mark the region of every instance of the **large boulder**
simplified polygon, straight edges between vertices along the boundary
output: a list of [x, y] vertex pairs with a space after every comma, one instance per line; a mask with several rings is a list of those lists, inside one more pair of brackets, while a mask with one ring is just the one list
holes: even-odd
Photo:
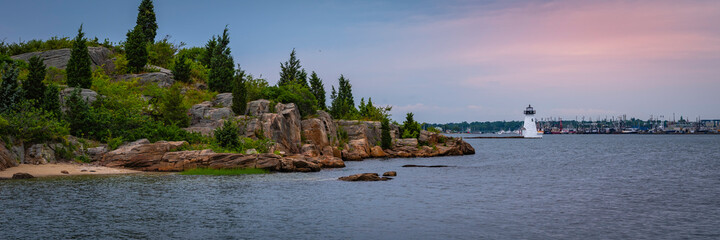
[[379, 158], [386, 157], [387, 155], [380, 146], [374, 146], [371, 148], [370, 155], [371, 157], [375, 158]]
[[27, 149], [23, 164], [32, 164], [37, 165], [41, 164], [54, 163], [56, 162], [55, 153], [53, 149], [46, 144], [35, 144]]
[[8, 168], [17, 166], [18, 164], [18, 159], [16, 154], [10, 149], [6, 148], [6, 143], [1, 140], [0, 141], [0, 171], [4, 170]]
[[142, 170], [146, 167], [154, 165], [161, 161], [165, 153], [175, 150], [188, 143], [184, 141], [174, 141], [176, 142], [159, 141], [151, 144], [147, 139], [142, 139], [137, 141], [126, 144], [113, 151], [111, 151], [105, 154], [102, 159], [101, 164], [110, 167], [123, 167]]
[[160, 87], [170, 87], [175, 82], [174, 77], [171, 73], [160, 71], [158, 72], [154, 72], [135, 74], [131, 74], [117, 75], [115, 79], [122, 81], [137, 80], [139, 84], [153, 83]]
[[217, 121], [227, 118], [232, 117], [233, 113], [231, 109], [227, 107], [219, 108], [214, 108], [212, 102], [207, 101], [199, 104], [193, 105], [188, 111], [191, 118], [191, 125], [196, 125], [202, 123], [217, 123]]
[[[245, 136], [253, 138], [265, 138], [273, 140], [276, 144], [275, 150], [282, 151], [293, 154], [301, 153], [301, 120], [299, 111], [294, 103], [284, 104], [279, 103], [275, 107], [276, 113], [264, 113], [259, 117], [250, 119], [247, 123], [245, 129]], [[264, 136], [257, 136], [261, 134]]]
[[247, 103], [247, 113], [244, 115], [253, 116], [262, 116], [262, 114], [271, 112], [270, 111], [270, 100], [260, 99], [258, 100], [252, 101]]
[[[304, 120], [302, 122], [302, 127], [303, 135], [308, 143], [315, 145], [317, 149], [324, 149], [329, 146], [337, 144], [337, 128], [329, 114], [323, 111], [318, 111], [317, 113], [318, 117]], [[330, 152], [322, 151], [324, 155], [332, 155], [331, 149]]]
[[[47, 51], [26, 53], [10, 57], [13, 59], [27, 61], [34, 56], [38, 56], [43, 59], [44, 64], [48, 67], [54, 67], [60, 69], [65, 69], [70, 58], [71, 50], [70, 48], [66, 48], [62, 49], [52, 50]], [[108, 73], [114, 72], [115, 67], [111, 56], [113, 55], [112, 51], [104, 47], [88, 47], [88, 51], [91, 59], [91, 66], [95, 68], [100, 66], [104, 66], [104, 70]]]
[[353, 140], [366, 139], [369, 145], [379, 145], [377, 144], [381, 139], [381, 123], [374, 121], [343, 120], [336, 120], [338, 131], [344, 131], [347, 133], [349, 140]]
[[213, 102], [214, 106], [219, 107], [231, 107], [232, 105], [232, 97], [233, 99], [232, 93], [222, 93], [218, 94]]
[[[98, 95], [95, 91], [88, 89], [80, 89], [79, 96], [89, 104], [91, 104], [98, 99]], [[75, 88], [71, 87], [69, 87], [64, 89], [59, 93], [61, 102], [64, 106], [66, 101], [75, 90]]]

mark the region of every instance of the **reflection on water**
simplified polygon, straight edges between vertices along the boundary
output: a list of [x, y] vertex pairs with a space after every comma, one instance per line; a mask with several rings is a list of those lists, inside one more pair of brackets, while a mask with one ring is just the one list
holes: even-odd
[[[635, 239], [720, 238], [720, 150], [720, 136], [576, 135], [547, 135], [541, 140], [509, 139], [468, 139], [478, 153], [470, 156], [406, 159], [368, 160], [348, 163], [345, 169], [328, 169], [315, 173], [285, 173], [239, 176], [184, 176], [173, 174], [152, 174], [117, 176], [77, 176], [15, 181], [0, 181], [0, 223], [3, 239], [28, 238], [159, 238], [341, 239], [354, 238], [409, 239], [546, 238]], [[380, 172], [397, 171], [398, 177], [388, 182], [340, 182], [337, 177], [366, 172]], [[404, 164], [451, 165], [447, 168], [401, 168]]]

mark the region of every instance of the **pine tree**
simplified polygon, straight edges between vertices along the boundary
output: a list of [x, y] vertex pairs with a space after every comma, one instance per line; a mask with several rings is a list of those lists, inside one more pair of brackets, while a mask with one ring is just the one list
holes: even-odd
[[329, 110], [332, 117], [338, 119], [339, 119], [339, 115], [340, 99], [338, 99], [337, 92], [334, 86], [331, 86], [331, 96], [330, 94], [331, 101], [331, 105]]
[[67, 99], [65, 104], [67, 108], [66, 114], [64, 115], [66, 123], [69, 123], [70, 133], [75, 136], [83, 136], [83, 129], [92, 129], [91, 122], [92, 124], [92, 109], [82, 97], [80, 94], [81, 89], [76, 87]]
[[204, 66], [209, 67], [214, 51], [214, 50], [217, 45], [217, 40], [216, 36], [214, 36], [206, 43], [204, 51], [201, 56], [200, 61]]
[[28, 69], [29, 71], [28, 78], [23, 85], [23, 89], [25, 93], [25, 98], [29, 100], [35, 100], [39, 104], [41, 103], [45, 93], [45, 86], [43, 83], [46, 73], [46, 67], [41, 58], [37, 56], [33, 56], [33, 57], [29, 59], [29, 65]]
[[142, 29], [140, 25], [136, 25], [133, 30], [130, 31], [126, 34], [127, 38], [125, 45], [126, 57], [128, 61], [128, 68], [131, 72], [135, 73], [139, 73], [143, 71], [147, 63], [148, 59], [147, 43], [143, 34]]
[[232, 98], [232, 107], [233, 112], [237, 115], [241, 115], [245, 114], [247, 105], [247, 93], [246, 86], [244, 78], [244, 72], [238, 66], [238, 71], [237, 71], [233, 81]]
[[189, 126], [190, 120], [187, 114], [187, 108], [183, 107], [183, 96], [181, 93], [180, 84], [173, 84], [170, 88], [164, 95], [161, 102], [160, 110], [163, 121], [168, 125], [174, 125], [183, 128]]
[[46, 87], [44, 93], [43, 100], [41, 103], [41, 108], [48, 112], [53, 113], [58, 120], [61, 116], [61, 111], [59, 97], [59, 87], [53, 84]]
[[381, 122], [381, 146], [383, 149], [387, 149], [391, 148], [392, 143], [392, 139], [390, 134], [389, 119], [387, 118], [383, 118]]
[[76, 37], [73, 42], [73, 48], [66, 68], [67, 78], [67, 83], [69, 87], [90, 88], [92, 84], [91, 61], [86, 43], [86, 40], [82, 31], [82, 23]]
[[310, 89], [313, 94], [315, 97], [318, 103], [317, 108], [320, 110], [327, 110], [326, 102], [326, 98], [325, 94], [326, 94], [322, 80], [318, 77], [314, 70], [311, 74], [310, 81]]
[[218, 37], [217, 44], [213, 51], [213, 55], [210, 62], [210, 71], [208, 79], [208, 88], [213, 91], [222, 92], [231, 92], [232, 90], [231, 82], [234, 74], [234, 61], [231, 55], [231, 51], [229, 47], [229, 37], [228, 33], [229, 29], [226, 27], [223, 32], [222, 36]]
[[175, 79], [181, 82], [189, 82], [190, 80], [190, 65], [187, 61], [187, 59], [186, 55], [187, 54], [181, 53], [176, 60], [172, 71]]
[[419, 137], [419, 134], [421, 130], [420, 128], [420, 124], [415, 121], [414, 118], [414, 113], [410, 112], [406, 114], [406, 119], [403, 123], [403, 131], [402, 138], [415, 138]]
[[14, 110], [17, 105], [22, 101], [23, 95], [22, 89], [20, 87], [18, 82], [19, 68], [14, 64], [10, 64], [4, 63], [2, 67], [3, 68], [2, 81], [0, 85], [0, 113], [8, 111]]
[[284, 63], [281, 63], [281, 67], [280, 78], [278, 82], [278, 86], [287, 85], [293, 83], [297, 83], [302, 85], [306, 87], [308, 86], [307, 81], [307, 74], [300, 64], [300, 60], [296, 58], [296, 53], [294, 48], [290, 55], [290, 59]]
[[156, 22], [156, 16], [154, 12], [154, 8], [152, 0], [143, 0], [138, 8], [138, 13], [136, 23], [136, 25], [140, 26], [144, 41], [148, 43], [153, 43], [156, 36], [156, 33], [158, 26]]
[[331, 109], [332, 107], [331, 113], [332, 112], [334, 118], [339, 119], [350, 119], [357, 114], [357, 110], [354, 104], [354, 99], [352, 95], [352, 87], [348, 80], [342, 75], [339, 79], [339, 86], [337, 96], [333, 99]]

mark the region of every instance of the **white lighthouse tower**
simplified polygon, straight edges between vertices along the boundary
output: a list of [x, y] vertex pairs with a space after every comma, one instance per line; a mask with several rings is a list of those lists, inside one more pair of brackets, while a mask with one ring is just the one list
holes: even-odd
[[542, 138], [542, 135], [538, 135], [536, 124], [536, 120], [534, 116], [536, 112], [529, 104], [528, 106], [524, 112], [525, 116], [523, 130], [523, 137], [526, 138]]

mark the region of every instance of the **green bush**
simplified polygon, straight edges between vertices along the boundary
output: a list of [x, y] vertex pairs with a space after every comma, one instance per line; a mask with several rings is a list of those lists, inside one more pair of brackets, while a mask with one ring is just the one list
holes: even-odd
[[172, 70], [175, 79], [181, 82], [189, 82], [190, 80], [191, 68], [190, 63], [186, 56], [183, 54], [179, 54], [177, 58], [175, 60]]
[[159, 66], [165, 68], [169, 68], [170, 65], [178, 48], [179, 47], [169, 42], [169, 36], [167, 36], [160, 41], [153, 43], [147, 45], [148, 59], [149, 64]]
[[401, 133], [402, 138], [418, 138], [421, 130], [421, 125], [414, 120], [414, 115], [412, 112], [408, 112], [406, 117], [406, 121], [403, 122], [402, 133], [402, 135]]
[[390, 132], [389, 120], [388, 118], [384, 118], [381, 122], [381, 146], [383, 149], [387, 149], [391, 148], [392, 144], [392, 140]]
[[130, 73], [130, 71], [128, 67], [128, 61], [124, 54], [117, 54], [116, 53], [114, 62], [115, 68], [115, 74], [126, 74]]
[[91, 88], [92, 81], [91, 61], [82, 29], [82, 24], [78, 30], [78, 34], [74, 40], [70, 58], [66, 67], [67, 77], [67, 82], [68, 86], [72, 87]]
[[228, 120], [225, 120], [222, 127], [218, 128], [214, 131], [214, 135], [216, 143], [221, 147], [226, 148], [236, 148], [240, 146], [239, 135], [239, 128], [237, 122]]
[[169, 125], [175, 125], [179, 127], [188, 127], [190, 122], [187, 112], [188, 108], [183, 105], [183, 95], [181, 94], [180, 85], [175, 83], [169, 90], [165, 92], [160, 103], [160, 113], [164, 122]]
[[4, 114], [3, 118], [8, 119], [0, 121], [0, 126], [4, 124], [8, 126], [0, 128], [0, 134], [8, 134], [20, 139], [25, 142], [36, 143], [48, 141], [60, 140], [69, 133], [68, 125], [64, 122], [57, 119], [53, 114], [34, 107], [35, 101], [23, 101], [18, 106], [17, 110]]
[[294, 103], [298, 108], [302, 117], [305, 117], [316, 113], [317, 102], [314, 96], [309, 89], [299, 84], [294, 84], [290, 83], [285, 85], [268, 87], [263, 90], [263, 97], [268, 100], [283, 103]]
[[232, 108], [233, 112], [237, 115], [241, 115], [245, 114], [247, 105], [247, 90], [246, 85], [244, 79], [244, 71], [238, 70], [233, 80], [232, 97]]
[[127, 38], [125, 45], [126, 56], [128, 61], [128, 70], [133, 73], [139, 73], [143, 71], [148, 61], [148, 50], [147, 43], [143, 34], [142, 26], [136, 25], [134, 29], [130, 31], [126, 34]]
[[15, 64], [9, 64], [5, 63], [1, 66], [2, 70], [2, 81], [0, 84], [0, 113], [1, 113], [13, 110], [23, 99], [23, 92], [19, 85], [18, 80], [19, 70]]

